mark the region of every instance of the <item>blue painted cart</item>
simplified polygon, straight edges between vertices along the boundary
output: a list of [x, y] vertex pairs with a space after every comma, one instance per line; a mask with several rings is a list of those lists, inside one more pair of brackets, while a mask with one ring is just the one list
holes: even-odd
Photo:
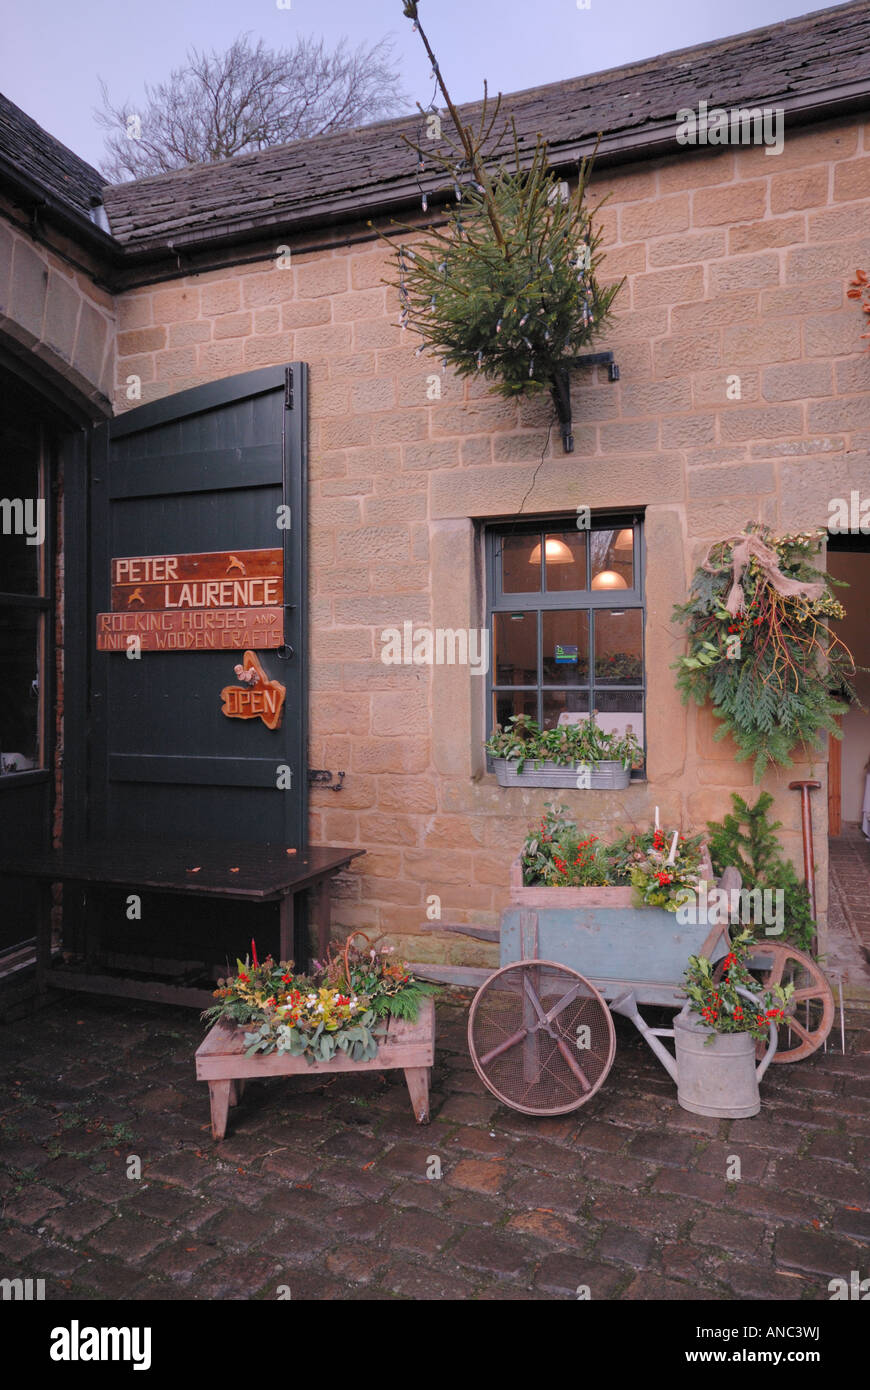
[[[532, 1114], [563, 1113], [587, 1102], [603, 1083], [612, 1064], [616, 1043], [611, 1011], [626, 1014], [648, 1039], [670, 1031], [649, 1028], [638, 1013], [637, 1004], [679, 1008], [685, 1003], [682, 981], [690, 955], [705, 955], [715, 966], [731, 949], [728, 925], [683, 924], [663, 909], [634, 907], [632, 888], [553, 888], [524, 885], [519, 859], [511, 868], [511, 905], [503, 912], [499, 931], [466, 924], [425, 923], [423, 930], [454, 933], [500, 944], [500, 967], [496, 972], [461, 966], [438, 967], [413, 962], [415, 974], [478, 987], [468, 1018], [469, 1049], [477, 1073], [490, 1091], [512, 1107]], [[776, 1057], [787, 1062], [809, 1054], [825, 1040], [835, 1015], [830, 987], [812, 958], [784, 944], [760, 942], [748, 963], [762, 988], [789, 979], [797, 985], [788, 1024], [788, 1043]], [[740, 873], [729, 868], [718, 886], [740, 890]], [[714, 878], [707, 858], [704, 877]]]
[[[557, 962], [586, 976], [608, 1003], [631, 989], [640, 1004], [679, 1007], [684, 1000], [679, 988], [690, 955], [707, 955], [714, 963], [728, 953], [728, 932], [722, 927], [712, 929], [705, 923], [695, 926], [678, 924], [674, 915], [660, 908], [638, 908], [631, 906], [631, 889], [597, 890], [601, 898], [607, 892], [626, 896], [582, 905], [512, 906], [502, 913], [500, 936], [500, 966], [534, 958]], [[580, 893], [585, 890], [554, 890], [543, 891]]]

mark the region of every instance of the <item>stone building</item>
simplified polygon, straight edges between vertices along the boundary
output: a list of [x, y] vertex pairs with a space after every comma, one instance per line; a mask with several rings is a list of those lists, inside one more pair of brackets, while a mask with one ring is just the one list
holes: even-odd
[[[376, 231], [395, 236], [395, 221], [423, 228], [442, 205], [433, 191], [424, 215], [415, 159], [401, 138], [418, 124], [407, 118], [113, 187], [10, 104], [0, 106], [0, 367], [7, 407], [2, 425], [21, 441], [19, 473], [2, 477], [2, 494], [30, 496], [38, 467], [56, 562], [25, 552], [15, 670], [21, 691], [33, 660], [42, 662], [38, 701], [14, 725], [28, 763], [0, 778], [0, 823], [11, 837], [85, 832], [100, 684], [119, 655], [94, 651], [94, 562], [105, 518], [141, 503], [147, 537], [167, 495], [199, 492], [207, 509], [212, 464], [245, 507], [272, 475], [257, 473], [266, 438], [202, 431], [202, 470], [188, 483], [190, 439], [172, 428], [215, 407], [214, 384], [237, 381], [236, 398], [267, 390], [250, 374], [295, 363], [296, 411], [307, 368], [307, 419], [300, 425], [298, 469], [307, 469], [307, 563], [295, 611], [307, 614], [307, 643], [293, 655], [308, 684], [307, 702], [286, 712], [308, 739], [307, 767], [333, 772], [333, 785], [312, 785], [306, 807], [310, 841], [365, 848], [334, 907], [335, 930], [370, 926], [419, 959], [486, 961], [493, 951], [433, 935], [410, 944], [435, 897], [444, 920], [494, 923], [507, 899], [508, 870], [531, 820], [555, 794], [498, 787], [481, 749], [493, 713], [604, 708], [631, 715], [643, 731], [647, 766], [625, 792], [570, 792], [566, 797], [586, 828], [602, 835], [652, 818], [699, 829], [728, 810], [731, 790], [751, 791], [751, 768], [714, 737], [711, 713], [681, 706], [670, 665], [683, 648], [670, 614], [711, 543], [758, 519], [784, 532], [828, 525], [831, 498], [870, 494], [870, 366], [857, 307], [844, 293], [858, 266], [870, 267], [870, 13], [859, 2], [596, 75], [520, 93], [506, 101], [527, 146], [543, 131], [556, 173], [569, 181], [601, 132], [592, 194], [610, 196], [600, 213], [607, 280], [625, 277], [613, 324], [595, 346], [613, 353], [619, 380], [598, 365], [572, 375], [575, 453], [563, 455], [549, 397], [511, 403], [448, 373], [401, 328], [389, 252]], [[569, 549], [579, 507], [590, 507], [602, 557], [565, 601], [559, 633], [588, 635], [591, 591], [602, 656], [627, 653], [636, 663], [619, 700], [603, 685], [577, 699], [544, 655], [554, 608], [524, 576], [549, 544]], [[492, 631], [506, 659], [482, 675], [461, 664], [385, 664], [384, 632], [420, 628]], [[801, 865], [797, 778], [818, 778], [813, 813], [821, 920], [826, 912], [827, 748], [812, 761], [766, 778], [787, 851]], [[133, 761], [155, 755], [171, 784], [172, 718], [150, 721], [133, 704], [112, 778], [122, 833], [136, 825]], [[727, 110], [760, 108], [759, 143], [686, 142], [676, 113], [703, 103]], [[859, 820], [870, 718], [850, 712], [832, 815]], [[263, 783], [221, 781], [215, 772], [209, 790], [254, 839]], [[217, 657], [181, 653], [159, 657], [196, 685], [196, 721], [222, 719], [199, 675]], [[829, 552], [831, 570], [851, 579], [857, 609], [866, 613], [870, 557], [860, 536], [849, 553]], [[268, 758], [240, 724], [198, 756]], [[510, 631], [513, 606], [543, 632], [541, 654]], [[595, 576], [616, 566], [626, 592], [608, 608]], [[870, 665], [867, 625], [854, 624], [856, 655]], [[168, 823], [187, 814], [189, 787], [177, 788]], [[304, 749], [295, 784], [305, 813]]]

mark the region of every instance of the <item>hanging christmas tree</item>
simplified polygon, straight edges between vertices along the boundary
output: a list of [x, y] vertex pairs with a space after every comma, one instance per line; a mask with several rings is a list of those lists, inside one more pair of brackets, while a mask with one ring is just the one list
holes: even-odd
[[[482, 373], [498, 393], [509, 397], [551, 391], [562, 423], [566, 452], [571, 446], [568, 370], [609, 321], [612, 303], [623, 282], [603, 287], [597, 279], [600, 234], [584, 201], [592, 160], [580, 162], [577, 187], [570, 195], [549, 170], [547, 142], [539, 135], [530, 160], [523, 161], [514, 120], [506, 122], [496, 142], [490, 143], [500, 110], [500, 96], [492, 108], [485, 93], [477, 129], [464, 125], [443, 80], [434, 54], [418, 19], [418, 0], [404, 0], [403, 10], [419, 32], [456, 133], [456, 140], [445, 139], [446, 149], [433, 152], [408, 139], [418, 156], [420, 173], [429, 161], [442, 171], [456, 201], [446, 207], [446, 230], [429, 229], [425, 243], [395, 247], [402, 321], [424, 339], [419, 353], [429, 346], [461, 376]], [[510, 168], [500, 152], [508, 139], [513, 147]]]

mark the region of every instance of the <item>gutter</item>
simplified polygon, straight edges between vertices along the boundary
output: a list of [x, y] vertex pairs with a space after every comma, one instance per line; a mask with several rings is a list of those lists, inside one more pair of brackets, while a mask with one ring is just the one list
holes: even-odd
[[[217, 254], [212, 258], [208, 254], [284, 235], [297, 235], [323, 227], [328, 239], [314, 239], [293, 249], [299, 253], [340, 248], [376, 239], [376, 234], [362, 230], [339, 237], [334, 234], [341, 226], [359, 227], [366, 217], [384, 218], [416, 209], [422, 230], [429, 225], [440, 225], [419, 215], [421, 187], [436, 204], [439, 191], [444, 202], [451, 196], [437, 180], [418, 182], [411, 172], [388, 191], [379, 189], [365, 196], [346, 190], [334, 196], [332, 209], [327, 201], [269, 218], [237, 220], [174, 236], [171, 241], [125, 245], [121, 282], [125, 289], [210, 269], [227, 268], [232, 262]], [[677, 146], [675, 116], [646, 124], [633, 132], [621, 132], [600, 138], [589, 136], [549, 148], [552, 172], [569, 175], [582, 159], [592, 154], [597, 144], [596, 169], [649, 159], [711, 150], [729, 150], [732, 146]], [[742, 108], [773, 107], [784, 110], [786, 126], [814, 124], [853, 112], [870, 111], [870, 80], [846, 84], [828, 92], [742, 102]], [[250, 258], [249, 262], [269, 259], [269, 255]], [[170, 256], [176, 263], [172, 270], [166, 265]]]
[[0, 182], [22, 194], [31, 207], [49, 213], [53, 222], [76, 235], [79, 240], [104, 257], [123, 258], [123, 244], [109, 233], [103, 230], [86, 215], [50, 192], [45, 186], [31, 178], [0, 153]]

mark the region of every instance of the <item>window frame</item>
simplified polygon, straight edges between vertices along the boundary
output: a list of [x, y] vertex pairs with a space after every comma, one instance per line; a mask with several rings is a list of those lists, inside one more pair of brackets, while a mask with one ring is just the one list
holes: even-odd
[[[641, 696], [641, 715], [643, 722], [643, 748], [646, 756], [646, 714], [647, 692], [645, 576], [646, 564], [643, 508], [630, 510], [592, 512], [590, 528], [576, 528], [577, 513], [559, 513], [530, 518], [521, 522], [507, 520], [487, 522], [484, 530], [486, 601], [486, 618], [490, 643], [491, 659], [486, 690], [485, 736], [488, 740], [493, 729], [495, 696], [502, 690], [536, 693], [538, 723], [542, 712], [544, 690], [565, 688], [543, 679], [543, 621], [538, 621], [537, 650], [538, 680], [535, 684], [501, 687], [496, 680], [495, 639], [495, 616], [500, 613], [528, 610], [543, 613], [561, 610], [584, 611], [611, 610], [615, 607], [639, 610], [641, 614], [642, 678], [640, 685], [610, 684], [599, 688], [609, 693], [624, 690]], [[629, 590], [591, 590], [592, 546], [586, 545], [586, 567], [587, 589], [571, 590], [505, 593], [501, 586], [500, 538], [538, 534], [543, 548], [545, 534], [577, 530], [588, 537], [591, 531], [621, 529], [630, 525], [633, 529], [633, 585]], [[594, 674], [594, 622], [590, 621], [590, 674], [588, 683], [579, 689], [589, 689], [590, 709], [595, 707], [596, 684]], [[645, 770], [632, 771], [632, 780], [646, 780]], [[487, 754], [486, 771], [493, 772], [492, 758]], [[543, 580], [546, 584], [546, 568], [542, 549]], [[614, 602], [615, 591], [619, 594], [618, 604]]]

